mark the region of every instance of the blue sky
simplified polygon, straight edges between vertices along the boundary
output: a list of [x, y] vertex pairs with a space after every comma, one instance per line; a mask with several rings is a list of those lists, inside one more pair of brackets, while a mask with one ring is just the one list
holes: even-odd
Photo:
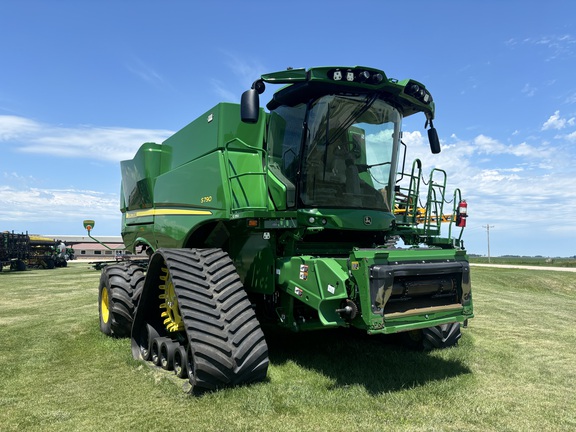
[[261, 74], [291, 67], [338, 65], [362, 65], [383, 69], [389, 77], [417, 79], [430, 89], [437, 105], [435, 124], [444, 148], [441, 154], [432, 156], [426, 146], [423, 116], [413, 116], [404, 122], [404, 139], [409, 147], [408, 158], [421, 157], [426, 171], [435, 166], [448, 170], [449, 187], [459, 186], [469, 205], [468, 227], [463, 236], [470, 253], [487, 254], [486, 226], [490, 225], [490, 254], [576, 256], [576, 20], [576, 1], [374, 1], [209, 1], [27, 1], [0, 1], [0, 230], [48, 234], [83, 234], [82, 219], [96, 218], [95, 235], [120, 235], [119, 190], [119, 160], [130, 158], [143, 141], [160, 142], [220, 101], [238, 102], [241, 94]]

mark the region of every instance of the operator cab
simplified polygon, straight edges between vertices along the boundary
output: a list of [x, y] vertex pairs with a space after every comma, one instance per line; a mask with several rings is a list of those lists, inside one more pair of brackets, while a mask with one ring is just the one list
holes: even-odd
[[290, 70], [264, 75], [242, 96], [241, 107], [242, 122], [257, 123], [259, 115], [259, 96], [265, 89], [264, 82], [287, 85], [275, 93], [267, 106], [269, 112], [266, 145], [269, 170], [286, 191], [284, 209], [350, 209], [393, 213], [402, 118], [421, 111], [425, 114], [430, 146], [433, 153], [440, 153], [440, 144], [433, 124], [434, 108], [431, 95], [422, 84], [412, 80], [399, 81], [386, 78], [384, 72], [374, 69], [358, 68], [323, 68]]
[[284, 179], [289, 181], [288, 187], [296, 190], [297, 208], [345, 208], [390, 211], [392, 195], [388, 192], [394, 188], [398, 148], [400, 144], [401, 116], [398, 110], [377, 96], [369, 95], [325, 95], [307, 102], [298, 103], [292, 106], [280, 105], [270, 113], [267, 143], [271, 170], [280, 173]]

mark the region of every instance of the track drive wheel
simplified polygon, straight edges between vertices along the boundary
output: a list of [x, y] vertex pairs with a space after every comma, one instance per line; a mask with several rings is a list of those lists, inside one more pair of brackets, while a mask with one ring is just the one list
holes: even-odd
[[135, 309], [141, 293], [144, 279], [144, 272], [138, 265], [127, 263], [129, 264], [112, 265], [106, 266], [103, 270], [100, 278], [98, 303], [99, 307], [100, 328], [103, 333], [110, 336], [121, 337], [125, 337], [130, 335]]
[[264, 336], [250, 302], [229, 256], [220, 249], [159, 249], [151, 258], [141, 303], [135, 321], [135, 334], [137, 328], [152, 323], [161, 336], [170, 336], [181, 341], [182, 349], [176, 348], [169, 353], [176, 358], [176, 374], [181, 376], [187, 373], [194, 393], [201, 393], [209, 390], [261, 381], [265, 379], [268, 365], [268, 351]]

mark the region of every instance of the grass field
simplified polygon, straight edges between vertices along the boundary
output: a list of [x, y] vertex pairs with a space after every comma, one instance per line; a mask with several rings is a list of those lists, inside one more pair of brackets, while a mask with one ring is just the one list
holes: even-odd
[[267, 382], [243, 388], [229, 389], [195, 398], [183, 392], [181, 380], [132, 359], [129, 339], [111, 339], [98, 332], [97, 288], [100, 273], [81, 263], [74, 263], [67, 268], [13, 272], [4, 271], [0, 275], [0, 431], [188, 431], [386, 431], [390, 430], [555, 431], [576, 431], [576, 279], [574, 273], [511, 269], [472, 268], [476, 316], [464, 331], [459, 347], [430, 353], [411, 352], [396, 344], [393, 339], [371, 338], [351, 332], [325, 332], [296, 335], [268, 334], [271, 362]]
[[484, 263], [499, 264], [516, 265], [539, 266], [543, 266], [547, 267], [551, 266], [558, 267], [567, 267], [572, 268], [576, 267], [576, 258], [558, 258], [536, 257], [514, 257], [510, 256], [504, 257], [491, 257], [490, 260], [486, 257], [479, 257], [475, 256], [470, 258], [470, 262], [484, 264]]

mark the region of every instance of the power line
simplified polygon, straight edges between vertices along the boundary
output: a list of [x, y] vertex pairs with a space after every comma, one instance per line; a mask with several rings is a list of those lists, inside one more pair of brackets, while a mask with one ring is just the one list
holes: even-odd
[[486, 226], [481, 226], [486, 229], [487, 233], [487, 247], [488, 263], [492, 262], [491, 261], [490, 250], [490, 228], [494, 228], [493, 224], [492, 226], [487, 224]]

